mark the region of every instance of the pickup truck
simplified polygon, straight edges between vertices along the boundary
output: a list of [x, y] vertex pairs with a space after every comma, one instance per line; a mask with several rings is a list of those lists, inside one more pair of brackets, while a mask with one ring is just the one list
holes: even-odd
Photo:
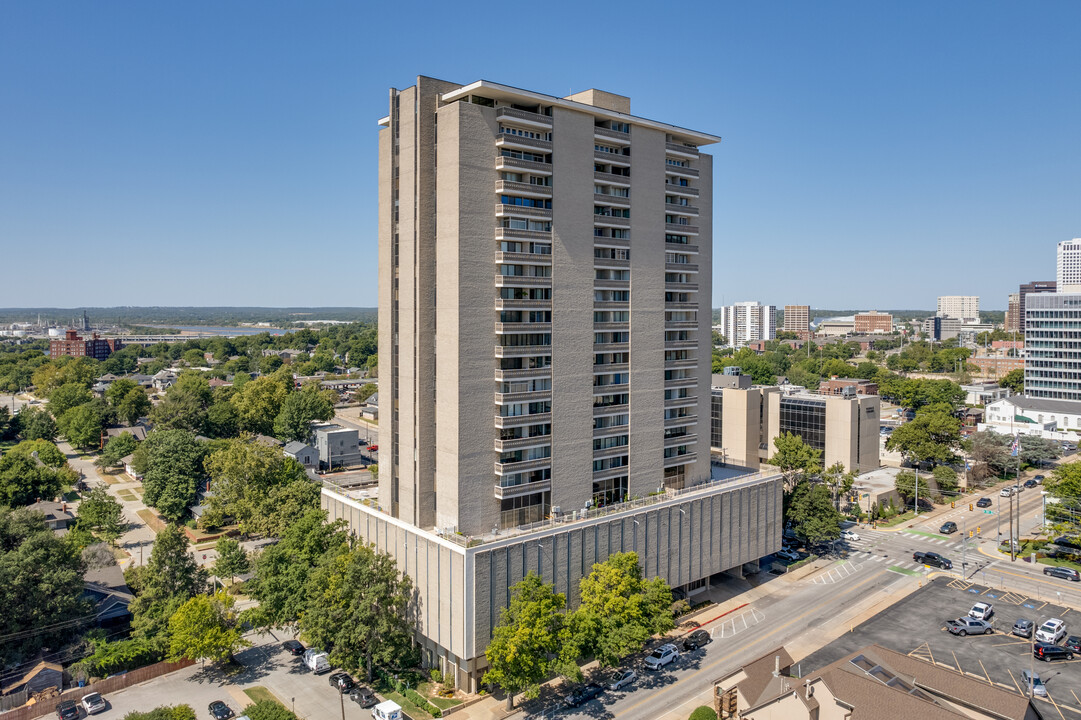
[[952, 569], [952, 562], [948, 559], [934, 552], [915, 552], [913, 556], [914, 561], [921, 564], [932, 566], [944, 569]]

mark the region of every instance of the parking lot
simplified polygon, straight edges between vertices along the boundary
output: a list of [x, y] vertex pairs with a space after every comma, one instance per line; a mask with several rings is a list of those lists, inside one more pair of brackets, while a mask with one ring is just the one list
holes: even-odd
[[[1031, 620], [1038, 626], [1052, 617], [1065, 620], [1068, 635], [1081, 635], [1081, 613], [1048, 602], [941, 576], [802, 661], [804, 668], [819, 668], [863, 647], [873, 643], [952, 669], [1016, 692], [1023, 692], [1021, 672], [1032, 667], [1046, 684], [1050, 716], [1059, 714], [1049, 705], [1054, 704], [1065, 717], [1081, 718], [1081, 659], [1031, 663], [1031, 641], [1010, 634], [1014, 622], [1021, 617]], [[946, 632], [945, 621], [966, 615], [973, 604], [980, 601], [993, 603], [995, 612], [992, 622], [995, 632], [989, 635], [958, 637]]]

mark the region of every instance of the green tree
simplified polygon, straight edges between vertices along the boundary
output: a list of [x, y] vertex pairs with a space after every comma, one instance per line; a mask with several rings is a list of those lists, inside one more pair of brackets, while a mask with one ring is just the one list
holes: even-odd
[[121, 460], [128, 455], [134, 453], [137, 448], [138, 443], [132, 434], [128, 432], [123, 432], [118, 435], [111, 437], [106, 443], [101, 454], [95, 462], [99, 467], [108, 468], [120, 464]]
[[187, 705], [178, 705], [176, 706], [162, 706], [149, 711], [134, 711], [130, 712], [124, 716], [123, 720], [196, 720], [196, 715], [193, 709]]
[[1024, 391], [1024, 372], [1022, 368], [1017, 368], [1010, 371], [999, 379], [998, 383], [1001, 387], [1008, 388], [1014, 394], [1022, 394]]
[[67, 383], [77, 383], [88, 389], [100, 374], [100, 363], [92, 358], [86, 357], [75, 358], [63, 357], [58, 360], [49, 362], [38, 367], [32, 375], [32, 383], [39, 396], [51, 397], [54, 390]]
[[897, 428], [886, 442], [886, 449], [899, 451], [914, 463], [930, 461], [933, 465], [950, 463], [956, 460], [955, 450], [960, 448], [961, 442], [960, 430], [961, 422], [956, 417], [941, 411], [918, 412], [913, 420]]
[[0, 506], [17, 507], [31, 504], [40, 499], [49, 499], [58, 496], [64, 487], [74, 483], [75, 477], [64, 457], [54, 445], [45, 440], [23, 441], [0, 456]]
[[229, 400], [214, 401], [208, 409], [204, 425], [204, 432], [211, 438], [233, 438], [239, 433], [239, 424], [235, 408]]
[[933, 468], [932, 475], [939, 490], [945, 493], [951, 493], [957, 490], [958, 486], [958, 474], [953, 468], [947, 465], [939, 465]]
[[90, 402], [94, 398], [86, 386], [76, 383], [66, 383], [55, 390], [49, 395], [48, 408], [49, 412], [59, 421], [67, 411]]
[[164, 399], [150, 410], [150, 419], [156, 429], [163, 430], [185, 430], [200, 433], [206, 420], [206, 409], [196, 396], [189, 393], [172, 393], [172, 387]]
[[928, 484], [923, 476], [917, 476], [916, 472], [906, 470], [898, 473], [895, 479], [895, 488], [897, 492], [903, 499], [906, 505], [920, 497], [929, 498], [930, 494], [930, 490]]
[[25, 406], [16, 414], [15, 423], [18, 434], [28, 440], [42, 439], [55, 442], [58, 432], [55, 421], [48, 411], [42, 408]]
[[97, 408], [88, 403], [70, 409], [59, 418], [58, 425], [61, 432], [73, 446], [81, 448], [96, 448], [100, 447], [103, 428], [103, 419]]
[[148, 505], [156, 508], [169, 520], [176, 522], [183, 520], [196, 499], [197, 484], [204, 476], [203, 463], [205, 455], [205, 446], [191, 432], [183, 430], [163, 430], [152, 432], [136, 451], [134, 460], [136, 467], [143, 475], [144, 501]]
[[821, 471], [821, 462], [822, 452], [805, 444], [801, 436], [793, 433], [784, 432], [774, 438], [775, 454], [767, 461], [780, 470], [784, 478], [784, 484], [786, 491], [791, 491], [804, 476]]
[[213, 662], [223, 662], [231, 658], [233, 653], [240, 648], [250, 645], [243, 637], [237, 621], [237, 615], [234, 609], [235, 599], [223, 591], [211, 596], [198, 594], [188, 600], [173, 613], [168, 621], [169, 637], [169, 659], [174, 662], [184, 658], [195, 660], [209, 660]]
[[10, 448], [9, 453], [36, 459], [49, 468], [58, 469], [66, 468], [68, 464], [66, 456], [53, 442], [43, 439], [25, 440]]
[[537, 697], [541, 685], [552, 673], [552, 657], [562, 655], [571, 643], [564, 613], [566, 603], [565, 594], [554, 592], [554, 586], [545, 582], [531, 571], [525, 578], [510, 588], [510, 604], [501, 610], [499, 622], [493, 630], [492, 639], [485, 653], [489, 667], [484, 679], [488, 683], [502, 688], [507, 696], [507, 710], [513, 709], [514, 695], [523, 694], [528, 698]]
[[265, 699], [256, 703], [246, 706], [243, 711], [243, 715], [246, 716], [251, 720], [297, 720], [297, 716], [291, 711], [276, 701], [271, 699]]
[[368, 398], [377, 392], [378, 386], [374, 383], [366, 383], [356, 390], [353, 398], [359, 402], [367, 402]]
[[292, 381], [290, 376], [278, 373], [255, 379], [247, 383], [234, 395], [232, 402], [236, 410], [239, 425], [242, 430], [258, 434], [274, 435], [274, 422], [280, 412], [289, 393]]
[[273, 423], [276, 437], [287, 442], [293, 440], [306, 442], [311, 434], [311, 422], [317, 420], [325, 421], [331, 419], [334, 415], [333, 405], [322, 396], [317, 385], [308, 385], [298, 392], [291, 393], [285, 398], [280, 412]]
[[205, 467], [210, 476], [214, 492], [207, 500], [209, 523], [220, 523], [227, 517], [234, 518], [243, 533], [273, 533], [280, 530], [281, 519], [274, 504], [285, 500], [279, 489], [299, 482], [303, 487], [314, 488], [314, 484], [308, 479], [303, 467], [292, 458], [284, 456], [278, 448], [270, 447], [248, 436], [225, 442], [206, 459]]
[[713, 708], [707, 705], [703, 705], [694, 709], [690, 715], [688, 720], [717, 720], [717, 714]]
[[1081, 463], [1063, 463], [1054, 468], [1043, 483], [1043, 489], [1050, 494], [1046, 506], [1047, 521], [1056, 532], [1076, 537], [1081, 535]]
[[640, 651], [652, 635], [665, 632], [673, 627], [671, 590], [661, 578], [644, 580], [637, 553], [614, 553], [605, 562], [594, 565], [590, 574], [582, 579], [580, 586], [581, 604], [573, 614], [572, 621], [577, 641], [585, 652], [595, 657], [602, 667], [609, 667], [618, 663], [629, 654]]
[[113, 542], [123, 533], [126, 527], [123, 517], [123, 507], [121, 503], [107, 492], [104, 487], [96, 487], [84, 496], [77, 510], [77, 515], [80, 523], [84, 524], [108, 542]]
[[406, 667], [414, 661], [412, 642], [413, 627], [408, 615], [412, 590], [411, 579], [399, 572], [393, 557], [365, 545], [360, 545], [317, 568], [310, 585], [314, 598], [300, 620], [303, 631], [313, 644], [329, 649], [332, 662], [350, 669], [364, 669], [370, 683], [375, 664], [391, 667]]
[[115, 407], [119, 407], [122, 401], [129, 391], [140, 386], [132, 380], [125, 378], [119, 378], [110, 383], [106, 389], [104, 395], [106, 400]]
[[217, 540], [215, 547], [217, 558], [214, 565], [214, 574], [220, 578], [228, 578], [231, 584], [236, 576], [246, 573], [250, 567], [249, 556], [237, 540], [223, 536]]
[[129, 426], [137, 423], [139, 419], [149, 414], [152, 407], [144, 389], [140, 386], [136, 386], [128, 391], [119, 402], [116, 409], [118, 416], [126, 422]]
[[206, 584], [206, 574], [198, 565], [194, 557], [188, 550], [188, 544], [182, 531], [175, 525], [169, 525], [157, 534], [147, 566], [135, 567], [126, 578], [137, 595], [130, 607], [134, 616], [133, 627], [136, 637], [151, 638], [161, 636], [165, 630], [168, 619], [178, 607], [192, 597], [202, 592]]
[[791, 523], [796, 535], [812, 545], [837, 539], [840, 535], [840, 523], [842, 516], [835, 506], [829, 487], [822, 483], [813, 483], [806, 478], [799, 480], [787, 498], [786, 520]]

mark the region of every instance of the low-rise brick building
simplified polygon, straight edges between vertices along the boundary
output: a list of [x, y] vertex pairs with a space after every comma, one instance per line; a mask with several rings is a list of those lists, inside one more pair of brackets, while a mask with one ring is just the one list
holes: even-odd
[[90, 339], [86, 339], [79, 336], [77, 331], [73, 329], [68, 329], [64, 339], [54, 339], [50, 341], [50, 358], [56, 359], [65, 355], [75, 357], [88, 357], [99, 360], [106, 360], [112, 353], [122, 349], [122, 341], [116, 338], [102, 339], [97, 332], [93, 333]]

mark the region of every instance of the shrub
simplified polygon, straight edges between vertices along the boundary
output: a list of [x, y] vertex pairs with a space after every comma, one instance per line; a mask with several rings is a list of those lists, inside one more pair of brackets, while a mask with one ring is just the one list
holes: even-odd
[[433, 683], [440, 684], [443, 682], [443, 675], [440, 670], [436, 669], [432, 669], [430, 672], [430, 677]]
[[297, 716], [291, 711], [276, 701], [271, 699], [265, 699], [247, 706], [242, 713], [252, 720], [297, 720]]
[[96, 645], [94, 653], [71, 668], [73, 672], [83, 672], [88, 677], [104, 677], [159, 662], [164, 658], [164, 647], [162, 642], [157, 640], [131, 639], [114, 642], [106, 642]]
[[123, 720], [196, 720], [196, 715], [193, 709], [187, 705], [178, 705], [176, 706], [162, 706], [146, 712], [138, 711], [131, 712], [124, 716]]
[[717, 720], [718, 717], [715, 711], [709, 706], [704, 705], [696, 708], [689, 716], [689, 720]]

